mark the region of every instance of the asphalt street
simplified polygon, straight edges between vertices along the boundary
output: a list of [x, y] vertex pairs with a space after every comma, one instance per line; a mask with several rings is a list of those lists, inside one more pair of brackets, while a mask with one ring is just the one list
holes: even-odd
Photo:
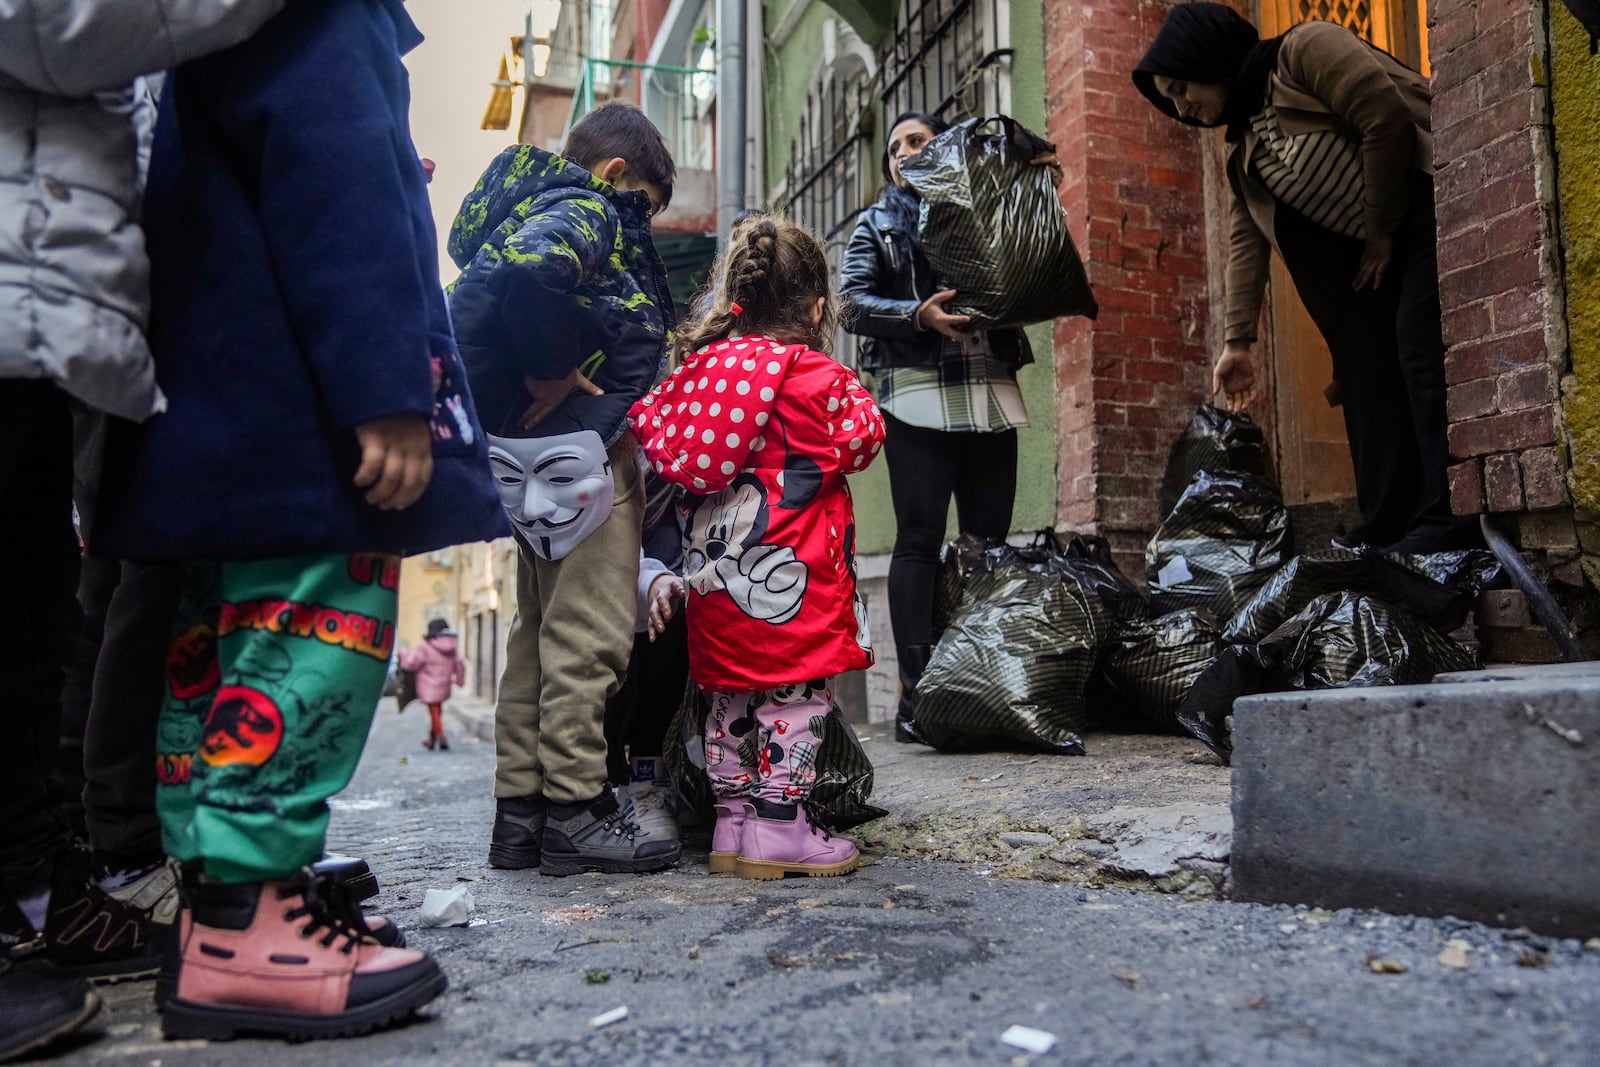
[[[1600, 1041], [1600, 954], [1581, 945], [1460, 922], [1226, 903], [1075, 883], [1000, 879], [985, 866], [935, 858], [881, 857], [848, 878], [754, 882], [706, 874], [704, 849], [689, 851], [681, 869], [649, 877], [584, 875], [562, 880], [488, 869], [485, 856], [491, 818], [492, 746], [464, 736], [448, 754], [424, 751], [425, 717], [385, 705], [357, 778], [335, 804], [331, 848], [368, 857], [382, 880], [381, 910], [405, 926], [412, 944], [434, 952], [450, 976], [451, 990], [411, 1025], [366, 1038], [295, 1046], [259, 1040], [217, 1044], [162, 1041], [147, 982], [106, 988], [107, 1009], [89, 1038], [58, 1053], [72, 1063], [205, 1064], [737, 1064], [741, 1065], [1008, 1064], [1589, 1064]], [[475, 901], [474, 926], [419, 930], [415, 921], [425, 890], [465, 885]], [[1000, 1037], [1015, 1024], [1055, 1034], [1055, 1048], [1039, 1055], [1007, 1046]], [[621, 1007], [627, 1016], [599, 1029], [590, 1020]]]

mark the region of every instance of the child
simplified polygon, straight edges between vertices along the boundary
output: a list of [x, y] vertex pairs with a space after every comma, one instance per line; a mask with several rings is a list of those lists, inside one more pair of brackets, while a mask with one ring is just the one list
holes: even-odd
[[505, 150], [469, 194], [452, 229], [449, 252], [464, 271], [450, 293], [450, 310], [490, 438], [492, 467], [518, 542], [517, 615], [509, 634], [496, 714], [496, 814], [488, 860], [493, 867], [565, 875], [587, 870], [644, 873], [672, 866], [682, 851], [677, 841], [639, 827], [630, 798], [608, 787], [603, 719], [606, 700], [620, 687], [632, 648], [643, 492], [627, 411], [661, 375], [674, 318], [663, 268], [651, 242], [650, 218], [669, 203], [676, 170], [658, 131], [637, 108], [609, 103], [575, 124], [560, 157], [526, 145]]
[[662, 755], [667, 729], [681, 704], [688, 677], [687, 633], [679, 603], [685, 594], [681, 578], [683, 547], [680, 520], [682, 491], [647, 469], [644, 473], [646, 502], [642, 538], [635, 640], [623, 687], [607, 702], [605, 723], [610, 781], [631, 795], [642, 824], [658, 823], [668, 834], [677, 835], [676, 796]]
[[426, 953], [380, 945], [334, 877], [308, 869], [323, 854], [329, 797], [347, 784], [363, 749], [393, 646], [400, 554], [495, 537], [505, 531], [438, 281], [434, 234], [422, 174], [406, 125], [406, 75], [400, 56], [421, 41], [400, 0], [292, 4], [245, 44], [175, 69], [164, 92], [144, 208], [153, 270], [151, 344], [169, 410], [113, 447], [92, 550], [126, 559], [183, 561], [182, 604], [165, 672], [166, 701], [158, 731], [159, 805], [165, 847], [190, 870], [162, 1022], [168, 1037], [224, 1039], [243, 1031], [299, 1039], [360, 1034], [407, 1015], [445, 989], [445, 976]]
[[752, 878], [779, 878], [790, 872], [826, 877], [851, 871], [859, 859], [854, 844], [818, 830], [803, 807], [814, 779], [822, 722], [832, 706], [829, 676], [870, 666], [873, 656], [853, 570], [854, 518], [845, 475], [863, 470], [883, 445], [883, 417], [854, 374], [817, 349], [828, 343], [835, 319], [824, 248], [805, 230], [768, 216], [753, 216], [736, 225], [716, 270], [710, 300], [677, 340], [688, 359], [631, 412], [646, 457], [662, 477], [690, 491], [684, 579], [690, 590], [688, 616], [691, 678], [711, 699], [704, 733], [706, 763], [717, 798], [710, 869]]
[[430, 734], [423, 743], [425, 748], [448, 751], [450, 746], [443, 730], [442, 707], [451, 694], [452, 685], [465, 684], [466, 662], [457, 649], [457, 635], [443, 619], [430, 620], [424, 641], [415, 647], [402, 651], [400, 655], [400, 669], [415, 672], [417, 698], [427, 705], [430, 718]]

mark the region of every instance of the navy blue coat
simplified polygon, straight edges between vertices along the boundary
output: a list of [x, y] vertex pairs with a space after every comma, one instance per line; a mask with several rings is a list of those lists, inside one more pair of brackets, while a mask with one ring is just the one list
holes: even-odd
[[[142, 426], [119, 425], [110, 452], [93, 548], [97, 553], [148, 560], [250, 559], [318, 552], [378, 551], [417, 552], [508, 533], [438, 281], [436, 242], [422, 170], [407, 129], [409, 89], [400, 57], [422, 39], [398, 0], [293, 3], [245, 44], [184, 65], [169, 78], [162, 102], [145, 208], [152, 272], [151, 346], [170, 410]], [[373, 509], [352, 481], [359, 460], [355, 426], [401, 412], [424, 415], [433, 427], [435, 468], [423, 499], [402, 513]]]

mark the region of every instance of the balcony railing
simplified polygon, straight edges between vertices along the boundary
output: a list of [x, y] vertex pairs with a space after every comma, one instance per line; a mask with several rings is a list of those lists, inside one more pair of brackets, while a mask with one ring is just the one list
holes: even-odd
[[661, 131], [668, 149], [679, 168], [711, 170], [715, 95], [715, 71], [646, 63], [628, 60], [585, 58], [583, 62], [567, 123], [567, 130], [602, 103], [624, 101], [639, 106]]

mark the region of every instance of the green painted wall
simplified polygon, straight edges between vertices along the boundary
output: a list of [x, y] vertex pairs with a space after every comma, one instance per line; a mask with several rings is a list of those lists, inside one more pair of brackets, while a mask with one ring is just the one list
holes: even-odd
[[[782, 48], [767, 47], [766, 85], [767, 143], [765, 158], [767, 188], [782, 180], [789, 157], [789, 150], [822, 47], [824, 21], [829, 18], [844, 18], [871, 47], [880, 43], [893, 18], [893, 0], [863, 0], [853, 5], [841, 0], [838, 7], [813, 1]], [[1028, 329], [1036, 361], [1018, 376], [1032, 420], [1019, 436], [1019, 474], [1013, 526], [1020, 531], [1052, 526], [1056, 512], [1056, 434], [1053, 332], [1049, 323]], [[1043, 0], [1011, 0], [1012, 74], [1013, 113], [1018, 120], [1037, 132], [1045, 129], [1045, 89], [1043, 43]], [[864, 554], [887, 552], [893, 545], [894, 525], [885, 464], [880, 460], [870, 471], [852, 480], [858, 523], [858, 550]], [[791, 6], [805, 0], [766, 0], [765, 13], [769, 33]], [[879, 131], [890, 116], [880, 116]]]
[[1560, 2], [1550, 3], [1551, 14], [1554, 112], [1567, 282], [1567, 311], [1573, 366], [1565, 398], [1565, 417], [1572, 444], [1572, 490], [1577, 507], [1592, 514], [1600, 514], [1600, 57], [1590, 55], [1590, 36]]

